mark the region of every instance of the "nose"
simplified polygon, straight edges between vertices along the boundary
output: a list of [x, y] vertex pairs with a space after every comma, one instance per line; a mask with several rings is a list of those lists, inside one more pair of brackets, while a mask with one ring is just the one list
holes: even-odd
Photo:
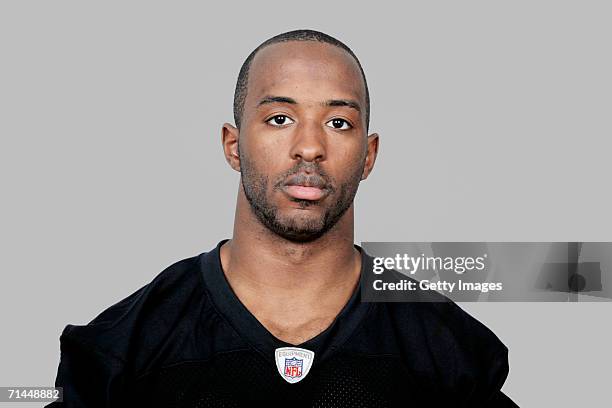
[[308, 121], [299, 125], [295, 132], [290, 154], [292, 159], [297, 160], [301, 160], [309, 162], [318, 162], [324, 160], [326, 155], [325, 137], [325, 133], [320, 124], [319, 124], [314, 121]]

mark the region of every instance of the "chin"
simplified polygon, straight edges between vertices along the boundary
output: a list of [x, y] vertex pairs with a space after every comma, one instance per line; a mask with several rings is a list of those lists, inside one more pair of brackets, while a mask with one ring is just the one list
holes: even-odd
[[308, 242], [313, 241], [321, 237], [325, 232], [323, 228], [323, 223], [320, 217], [295, 217], [289, 220], [280, 220], [277, 224], [274, 232], [278, 235], [290, 241], [297, 242]]
[[298, 243], [305, 243], [312, 242], [324, 235], [323, 231], [297, 231], [293, 230], [289, 231], [285, 230], [277, 234], [286, 240], [291, 242]]

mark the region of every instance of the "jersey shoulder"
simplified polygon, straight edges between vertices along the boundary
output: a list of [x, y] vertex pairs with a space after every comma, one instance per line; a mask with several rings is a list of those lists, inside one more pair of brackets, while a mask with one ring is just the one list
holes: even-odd
[[421, 387], [459, 399], [476, 398], [487, 398], [500, 390], [508, 374], [508, 350], [505, 344], [486, 326], [445, 296], [437, 294], [424, 294], [428, 301], [402, 302], [387, 302], [375, 303], [368, 318], [353, 339], [352, 350], [372, 355], [382, 353], [388, 356], [393, 356], [404, 365], [408, 377], [413, 378]]
[[63, 348], [72, 345], [92, 350], [119, 361], [126, 362], [141, 358], [145, 361], [150, 358], [162, 341], [181, 335], [190, 330], [189, 325], [193, 324], [194, 315], [201, 307], [206, 298], [201, 279], [198, 255], [174, 263], [166, 268], [150, 282], [123, 299], [104, 310], [86, 325], [67, 324], [60, 337]]

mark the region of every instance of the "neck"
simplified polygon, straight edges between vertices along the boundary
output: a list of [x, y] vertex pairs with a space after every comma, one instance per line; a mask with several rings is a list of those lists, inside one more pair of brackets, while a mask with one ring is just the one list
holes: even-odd
[[276, 235], [263, 226], [252, 212], [248, 202], [240, 189], [235, 220], [233, 238], [221, 247], [221, 264], [227, 279], [237, 297], [268, 331], [278, 338], [292, 344], [299, 344], [315, 336], [329, 327], [353, 293], [359, 281], [361, 266], [361, 255], [353, 243], [353, 207], [351, 206], [333, 228], [317, 240], [305, 243], [291, 242]]
[[248, 202], [241, 191], [238, 198], [232, 239], [222, 246], [221, 253], [223, 268], [229, 280], [248, 282], [253, 289], [262, 288], [272, 288], [285, 291], [318, 292], [338, 286], [345, 286], [348, 281], [355, 283], [355, 271], [360, 269], [361, 256], [354, 246], [354, 228], [353, 205], [349, 208], [335, 226], [322, 236], [314, 241], [302, 243], [289, 241], [273, 233], [262, 224], [253, 213]]

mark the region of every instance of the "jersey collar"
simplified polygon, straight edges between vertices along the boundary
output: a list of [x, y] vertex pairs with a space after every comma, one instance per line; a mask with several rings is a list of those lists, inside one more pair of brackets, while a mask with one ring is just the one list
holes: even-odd
[[[201, 269], [204, 279], [204, 283], [211, 299], [218, 313], [222, 315], [239, 335], [273, 364], [275, 364], [275, 350], [282, 347], [297, 347], [315, 352], [315, 365], [319, 364], [333, 354], [351, 335], [370, 309], [372, 303], [362, 303], [359, 282], [349, 300], [328, 328], [313, 338], [300, 344], [292, 345], [277, 338], [268, 331], [244, 305], [235, 294], [231, 288], [222, 269], [220, 257], [220, 247], [230, 239], [223, 239], [211, 252], [203, 253], [200, 257]], [[372, 259], [360, 246], [354, 245], [360, 251], [362, 258], [362, 277], [365, 270], [371, 270]]]

